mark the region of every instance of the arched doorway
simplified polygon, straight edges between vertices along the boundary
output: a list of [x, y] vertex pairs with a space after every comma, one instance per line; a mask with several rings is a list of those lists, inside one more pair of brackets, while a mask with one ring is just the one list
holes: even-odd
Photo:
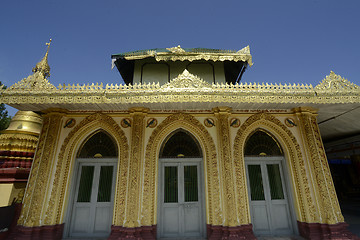
[[197, 239], [205, 237], [204, 183], [203, 168], [203, 163], [202, 152], [196, 139], [189, 133], [183, 130], [177, 130], [170, 135], [164, 142], [160, 151], [159, 160], [159, 173], [158, 228], [158, 238], [195, 238]]
[[70, 202], [71, 202], [68, 217], [69, 226], [65, 235], [71, 238], [88, 238], [105, 237], [109, 236], [111, 228], [113, 213], [113, 204], [115, 185], [116, 171], [118, 151], [116, 145], [111, 137], [103, 131], [97, 131], [87, 138], [79, 149], [76, 160], [75, 173], [73, 177], [74, 181]]
[[247, 139], [244, 151], [248, 187], [249, 191], [250, 211], [254, 234], [257, 235], [290, 235], [294, 233], [294, 227], [292, 221], [292, 215], [286, 182], [287, 178], [285, 174], [285, 161], [283, 151], [276, 139], [272, 135], [266, 131], [261, 129], [257, 129]]

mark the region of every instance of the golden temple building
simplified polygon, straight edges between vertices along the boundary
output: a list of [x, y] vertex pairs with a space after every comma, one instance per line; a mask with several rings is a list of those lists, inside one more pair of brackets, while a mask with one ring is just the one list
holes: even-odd
[[[22, 207], [15, 231], [11, 232], [7, 239], [240, 239], [255, 239], [259, 236], [300, 236], [306, 239], [353, 239], [342, 215], [326, 155], [322, 137], [333, 137], [343, 133], [353, 133], [360, 125], [355, 116], [351, 116], [354, 123], [346, 125], [339, 117], [330, 124], [328, 120], [336, 113], [349, 111], [360, 106], [360, 87], [332, 72], [316, 86], [300, 84], [293, 85], [245, 83], [241, 80], [246, 69], [253, 64], [249, 46], [237, 51], [195, 48], [189, 49], [178, 46], [173, 48], [144, 50], [112, 55], [113, 66], [119, 70], [125, 84], [54, 85], [49, 82], [50, 70], [47, 60], [48, 52], [33, 70], [33, 74], [1, 92], [0, 101], [20, 110], [7, 130], [0, 137], [0, 150], [12, 156], [0, 158], [10, 168], [25, 169], [32, 160], [16, 159], [18, 152], [30, 152], [29, 157], [33, 157], [31, 170], [22, 202]], [[5, 186], [5, 181], [0, 182], [1, 191], [6, 188], [7, 196], [0, 199], [10, 205], [15, 195], [16, 180]], [[29, 132], [15, 124], [17, 119], [33, 124]], [[18, 147], [10, 145], [9, 139], [16, 143], [23, 141], [32, 142]], [[324, 122], [320, 134], [319, 122]], [[36, 151], [33, 143], [38, 140]]]

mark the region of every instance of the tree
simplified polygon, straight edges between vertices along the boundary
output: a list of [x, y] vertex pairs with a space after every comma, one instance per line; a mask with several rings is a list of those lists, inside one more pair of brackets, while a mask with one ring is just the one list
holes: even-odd
[[[4, 103], [1, 103], [0, 106], [0, 131], [4, 130], [8, 127], [11, 120], [11, 118], [8, 114], [8, 111], [7, 111]], [[3, 89], [7, 88], [5, 87], [7, 86], [3, 86]], [[0, 87], [2, 85], [1, 81], [0, 83]]]

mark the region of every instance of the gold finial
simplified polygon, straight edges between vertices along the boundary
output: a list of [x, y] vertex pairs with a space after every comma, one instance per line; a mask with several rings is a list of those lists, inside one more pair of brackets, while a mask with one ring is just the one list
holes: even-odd
[[49, 47], [47, 47], [47, 51], [45, 55], [41, 61], [37, 63], [35, 67], [32, 70], [34, 73], [39, 72], [43, 74], [45, 78], [51, 77], [50, 76], [50, 66], [48, 64], [48, 55], [50, 46], [52, 39], [49, 39], [51, 40], [47, 43], [45, 44]]

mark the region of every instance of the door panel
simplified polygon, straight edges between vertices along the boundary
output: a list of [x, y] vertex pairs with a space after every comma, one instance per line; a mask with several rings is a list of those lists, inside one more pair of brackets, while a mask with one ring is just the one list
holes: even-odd
[[200, 160], [196, 160], [196, 162], [191, 162], [181, 158], [181, 162], [175, 162], [174, 160], [167, 162], [163, 162], [161, 167], [160, 176], [161, 181], [160, 186], [162, 186], [159, 199], [162, 200], [159, 206], [160, 215], [159, 224], [159, 237], [173, 238], [186, 237], [202, 237], [204, 232], [203, 213], [203, 208], [199, 189], [201, 189], [200, 180]]
[[71, 237], [106, 237], [110, 232], [113, 208], [114, 186], [115, 175], [114, 170], [116, 165], [115, 163], [81, 162], [79, 167], [79, 171], [75, 195], [76, 197], [73, 204], [69, 235]]
[[291, 221], [289, 205], [285, 189], [281, 167], [281, 160], [266, 160], [266, 158], [262, 158], [262, 160], [247, 160], [246, 163], [247, 170], [248, 186], [250, 193], [249, 199], [250, 197], [251, 216], [255, 234], [260, 235], [292, 234], [293, 232]]

